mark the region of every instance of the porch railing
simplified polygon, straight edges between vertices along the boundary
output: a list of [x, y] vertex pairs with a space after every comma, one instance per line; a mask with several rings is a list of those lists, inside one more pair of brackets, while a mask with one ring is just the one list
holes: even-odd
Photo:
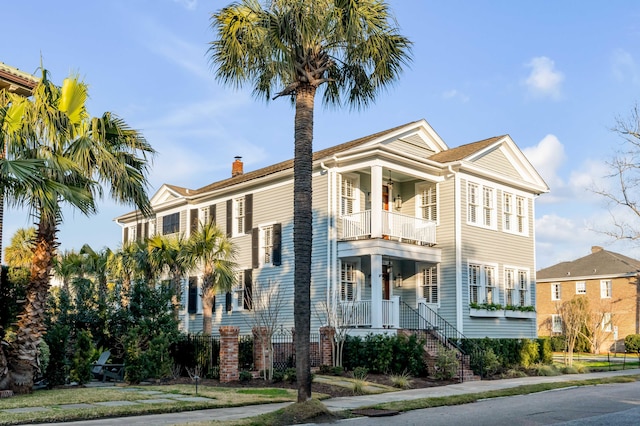
[[[402, 241], [408, 241], [423, 245], [434, 245], [436, 242], [436, 229], [435, 222], [399, 213], [383, 210], [382, 213], [382, 228], [380, 233], [385, 236]], [[371, 210], [366, 210], [361, 212], [349, 214], [342, 217], [342, 239], [350, 239], [368, 238], [372, 235]]]
[[342, 325], [349, 327], [367, 326], [371, 326], [372, 323], [371, 318], [371, 300], [365, 300], [363, 301], [352, 301], [340, 302], [338, 315], [340, 315]]

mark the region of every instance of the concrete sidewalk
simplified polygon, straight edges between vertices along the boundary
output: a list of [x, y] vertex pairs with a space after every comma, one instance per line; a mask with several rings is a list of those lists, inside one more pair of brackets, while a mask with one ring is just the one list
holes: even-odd
[[[334, 398], [322, 401], [333, 412], [361, 408], [385, 402], [413, 400], [423, 398], [449, 396], [474, 393], [511, 388], [523, 385], [573, 381], [617, 376], [640, 375], [640, 369], [630, 369], [628, 370], [565, 375], [559, 376], [541, 376], [496, 380], [473, 381], [451, 385], [391, 392], [372, 395]], [[68, 425], [152, 425], [172, 425], [215, 420], [230, 420], [250, 417], [274, 411], [286, 406], [290, 403], [276, 403], [241, 407], [212, 409], [174, 413], [81, 421], [64, 423]]]

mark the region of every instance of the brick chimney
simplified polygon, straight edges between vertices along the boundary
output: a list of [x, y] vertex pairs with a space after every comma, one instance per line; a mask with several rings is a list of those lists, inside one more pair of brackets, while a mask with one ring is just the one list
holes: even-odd
[[243, 174], [243, 163], [241, 160], [242, 156], [237, 156], [236, 155], [235, 160], [232, 164], [232, 177], [235, 177]]
[[591, 252], [592, 254], [595, 253], [599, 252], [603, 250], [603, 247], [599, 246], [592, 246], [591, 248]]

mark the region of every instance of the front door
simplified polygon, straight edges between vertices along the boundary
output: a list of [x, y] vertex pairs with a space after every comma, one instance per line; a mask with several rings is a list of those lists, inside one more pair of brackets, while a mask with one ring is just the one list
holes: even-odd
[[383, 300], [390, 300], [390, 275], [387, 268], [385, 267], [386, 272], [384, 272], [382, 277], [383, 283], [382, 282], [383, 294]]
[[389, 188], [387, 185], [383, 185], [382, 192], [382, 202], [383, 216], [382, 220], [383, 224], [383, 229], [382, 233], [383, 235], [383, 239], [389, 239], [390, 229], [390, 224], [389, 222], [390, 218], [387, 213], [383, 213], [389, 211]]

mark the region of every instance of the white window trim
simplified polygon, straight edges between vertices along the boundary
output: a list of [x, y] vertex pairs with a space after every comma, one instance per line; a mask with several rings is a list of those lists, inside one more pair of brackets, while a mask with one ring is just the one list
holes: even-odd
[[[551, 332], [554, 333], [562, 333], [563, 331], [562, 318], [560, 314], [552, 314], [551, 317]], [[559, 327], [556, 326], [559, 325]]]
[[[420, 263], [417, 265], [416, 282], [416, 298], [419, 300], [424, 301], [424, 303], [431, 305], [436, 305], [440, 308], [440, 286], [441, 280], [440, 269], [439, 264], [425, 263]], [[427, 302], [423, 295], [424, 282], [423, 269], [434, 267], [436, 268], [436, 281], [437, 303]]]
[[440, 208], [440, 203], [439, 199], [440, 195], [439, 186], [437, 182], [427, 183], [428, 182], [423, 182], [415, 185], [416, 202], [415, 203], [415, 217], [424, 219], [425, 220], [432, 220], [424, 217], [423, 212], [422, 194], [424, 189], [430, 188], [434, 188], [435, 192], [435, 213], [436, 219], [433, 223], [439, 224], [440, 215], [439, 206]]
[[[467, 180], [465, 205], [466, 205], [467, 224], [470, 225], [486, 229], [497, 230], [497, 193], [498, 191], [495, 185], [487, 184], [472, 180]], [[470, 212], [471, 208], [470, 197], [470, 187], [473, 186], [477, 188], [476, 195], [476, 203], [472, 204], [476, 207], [475, 221], [472, 221]], [[490, 225], [485, 225], [485, 208], [487, 204], [485, 200], [486, 189], [491, 191], [491, 197], [489, 205], [491, 210]]]
[[[338, 281], [337, 298], [340, 303], [359, 301], [361, 300], [361, 263], [359, 259], [350, 260], [348, 259], [341, 259], [340, 262], [338, 274], [339, 274]], [[353, 269], [354, 277], [353, 300], [346, 300], [342, 298], [342, 287], [343, 283], [342, 278], [342, 264], [353, 264]]]
[[201, 207], [199, 210], [199, 215], [198, 215], [200, 223], [205, 224], [209, 223], [210, 218], [209, 214], [210, 214], [209, 206], [205, 206], [207, 207]]
[[584, 281], [577, 281], [576, 284], [576, 294], [582, 294], [582, 295], [586, 294], [586, 282]]
[[600, 283], [600, 295], [602, 299], [610, 299], [612, 296], [612, 280], [601, 280]]
[[[258, 248], [259, 266], [262, 267], [268, 267], [273, 266], [273, 240], [274, 236], [273, 231], [274, 225], [278, 222], [273, 222], [269, 223], [266, 223], [259, 226], [259, 250]], [[271, 261], [267, 263], [265, 260], [265, 231], [267, 228], [271, 228], [271, 246], [272, 250], [271, 255]]]
[[345, 173], [340, 175], [339, 184], [339, 211], [340, 217], [344, 216], [343, 205], [342, 198], [343, 200], [343, 180], [349, 180], [353, 181], [353, 206], [351, 214], [360, 212], [360, 177], [356, 174]]
[[[527, 236], [529, 233], [528, 225], [529, 219], [528, 214], [529, 210], [528, 207], [529, 199], [524, 195], [506, 190], [502, 190], [502, 230], [506, 233], [517, 235]], [[523, 201], [523, 214], [522, 218], [523, 222], [523, 230], [519, 232], [518, 227], [520, 215], [518, 213], [518, 198]], [[508, 212], [506, 207], [507, 203], [507, 198], [509, 199], [510, 207], [510, 212]], [[507, 228], [507, 215], [509, 219], [510, 228]]]
[[231, 298], [232, 302], [232, 312], [237, 311], [244, 311], [244, 268], [236, 270], [236, 285], [232, 288], [231, 292], [232, 296]]
[[613, 331], [612, 322], [612, 313], [610, 312], [605, 312], [604, 314], [603, 312], [602, 323], [602, 330], [605, 332], [611, 332]]
[[500, 288], [498, 273], [498, 263], [484, 262], [469, 259], [467, 262], [467, 280], [468, 302], [472, 304], [470, 274], [470, 269], [471, 265], [476, 265], [480, 267], [480, 271], [478, 289], [478, 300], [476, 303], [480, 304], [487, 303], [487, 275], [485, 272], [487, 268], [491, 268], [494, 274], [493, 277], [494, 284], [493, 288], [495, 289], [496, 294], [491, 303], [494, 304], [500, 304], [502, 299]]
[[[240, 197], [233, 198], [232, 205], [232, 215], [233, 213], [232, 222], [232, 237], [237, 237], [245, 234], [244, 229], [244, 225], [246, 218], [246, 201], [244, 195]], [[242, 216], [239, 215], [238, 210], [239, 202], [242, 201], [243, 212]], [[240, 216], [242, 218], [242, 230], [238, 230]]]
[[[551, 300], [553, 301], [557, 301], [561, 300], [561, 291], [562, 287], [561, 283], [551, 283]], [[558, 288], [558, 294], [556, 294], [556, 290], [555, 292], [556, 285]]]

